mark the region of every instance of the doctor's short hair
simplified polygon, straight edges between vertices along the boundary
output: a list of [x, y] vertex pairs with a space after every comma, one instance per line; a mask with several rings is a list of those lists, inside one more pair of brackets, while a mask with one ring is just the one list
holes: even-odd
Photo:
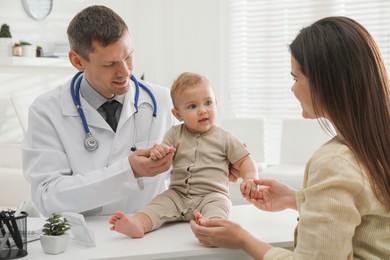
[[72, 19], [67, 28], [67, 32], [70, 48], [80, 55], [80, 56], [88, 61], [90, 52], [94, 52], [92, 45], [93, 41], [97, 41], [104, 47], [116, 42], [128, 31], [127, 25], [121, 17], [111, 9], [105, 6], [97, 5], [86, 7], [81, 11]]
[[205, 77], [199, 74], [190, 72], [185, 72], [181, 74], [180, 74], [173, 83], [173, 84], [170, 91], [171, 97], [174, 107], [176, 107], [177, 100], [180, 96], [179, 95], [182, 91], [188, 88], [192, 88], [198, 86], [203, 83], [210, 85], [210, 84], [209, 80]]

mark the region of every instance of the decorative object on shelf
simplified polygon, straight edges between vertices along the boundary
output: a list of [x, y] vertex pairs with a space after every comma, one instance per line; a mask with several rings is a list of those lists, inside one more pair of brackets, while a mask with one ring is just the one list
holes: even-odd
[[43, 235], [41, 235], [40, 240], [43, 251], [47, 254], [58, 254], [63, 252], [66, 250], [69, 240], [69, 233], [66, 232], [70, 229], [70, 225], [67, 220], [67, 219], [63, 217], [57, 213], [53, 213], [51, 217], [47, 219], [42, 231], [43, 231]]
[[22, 56], [22, 47], [20, 43], [15, 43], [13, 47], [12, 52], [13, 56]]
[[12, 40], [12, 36], [10, 32], [10, 28], [9, 25], [5, 24], [2, 24], [0, 31], [0, 57], [7, 57], [12, 56], [12, 49], [13, 45]]
[[20, 43], [22, 47], [22, 56], [25, 57], [34, 57], [36, 56], [36, 52], [34, 46], [30, 43], [25, 41], [21, 41]]
[[44, 56], [43, 49], [41, 46], [37, 46], [36, 51], [36, 57], [43, 57]]
[[10, 32], [10, 28], [9, 25], [5, 24], [2, 24], [0, 31], [0, 38], [12, 38], [12, 36]]
[[41, 20], [45, 18], [51, 13], [53, 2], [52, 0], [22, 0], [23, 7], [27, 14], [32, 18], [37, 20]]

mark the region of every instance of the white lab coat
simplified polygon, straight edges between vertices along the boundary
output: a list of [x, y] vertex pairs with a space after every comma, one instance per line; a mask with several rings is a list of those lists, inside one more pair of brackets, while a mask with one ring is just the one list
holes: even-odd
[[96, 151], [88, 151], [84, 148], [85, 132], [79, 114], [76, 109], [70, 93], [70, 82], [38, 97], [31, 106], [29, 110], [29, 127], [22, 144], [23, 167], [25, 176], [31, 185], [32, 191], [32, 199], [42, 214], [47, 216], [54, 212], [62, 212], [66, 211], [82, 213], [86, 215], [102, 215], [113, 214], [117, 209], [128, 213], [135, 212], [145, 205], [156, 195], [162, 192], [166, 187], [167, 173], [150, 178], [135, 178], [128, 160], [130, 149], [134, 144], [134, 127], [136, 126], [137, 137], [135, 143], [137, 149], [149, 147], [156, 143], [161, 143], [166, 132], [176, 121], [171, 113], [172, 104], [168, 89], [147, 84], [156, 98], [158, 109], [152, 125], [152, 101], [146, 92], [140, 88], [139, 109], [134, 123], [135, 110], [134, 105], [134, 86], [132, 85], [125, 98], [116, 133], [114, 133], [103, 117], [80, 96], [82, 106], [91, 132], [100, 144]]

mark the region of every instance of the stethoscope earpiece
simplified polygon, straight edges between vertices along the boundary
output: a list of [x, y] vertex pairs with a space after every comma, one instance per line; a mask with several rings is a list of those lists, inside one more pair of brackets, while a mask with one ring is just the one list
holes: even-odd
[[134, 146], [129, 149], [133, 152], [135, 152], [137, 150], [136, 146]]

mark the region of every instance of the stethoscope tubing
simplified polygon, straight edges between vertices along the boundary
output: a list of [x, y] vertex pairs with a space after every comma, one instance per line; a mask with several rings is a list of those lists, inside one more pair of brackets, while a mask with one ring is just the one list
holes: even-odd
[[138, 111], [139, 91], [140, 87], [145, 91], [146, 91], [152, 100], [153, 106], [153, 117], [156, 117], [157, 115], [157, 102], [154, 95], [153, 94], [150, 89], [140, 82], [133, 76], [135, 75], [131, 75], [130, 78], [134, 83], [135, 85], [135, 93], [134, 102], [134, 106], [137, 112], [139, 112]]
[[[91, 133], [88, 126], [86, 118], [81, 105], [80, 96], [80, 91], [79, 91], [81, 83], [83, 77], [81, 74], [84, 72], [80, 71], [72, 78], [71, 85], [70, 91], [71, 89], [71, 95], [75, 105], [81, 118], [85, 132], [87, 133], [85, 134], [91, 134]], [[78, 79], [78, 80], [75, 87], [75, 81]], [[79, 78], [80, 74], [82, 76]]]
[[[83, 71], [78, 71], [74, 76], [71, 81], [70, 90], [73, 101], [76, 107], [79, 114], [86, 134], [85, 147], [88, 151], [93, 151], [97, 149], [98, 145], [98, 141], [95, 139], [90, 131], [86, 118], [81, 105], [80, 94], [80, 87], [83, 76]], [[134, 106], [136, 111], [135, 114], [137, 114], [138, 110], [138, 105], [140, 90], [138, 89], [142, 88], [145, 92], [146, 91], [149, 96], [152, 100], [153, 106], [153, 118], [157, 117], [157, 102], [151, 90], [145, 85], [137, 80], [132, 74], [130, 78], [135, 85], [135, 89]], [[135, 143], [131, 149], [132, 151], [136, 151]], [[136, 136], [136, 132], [134, 135], [134, 141]]]

